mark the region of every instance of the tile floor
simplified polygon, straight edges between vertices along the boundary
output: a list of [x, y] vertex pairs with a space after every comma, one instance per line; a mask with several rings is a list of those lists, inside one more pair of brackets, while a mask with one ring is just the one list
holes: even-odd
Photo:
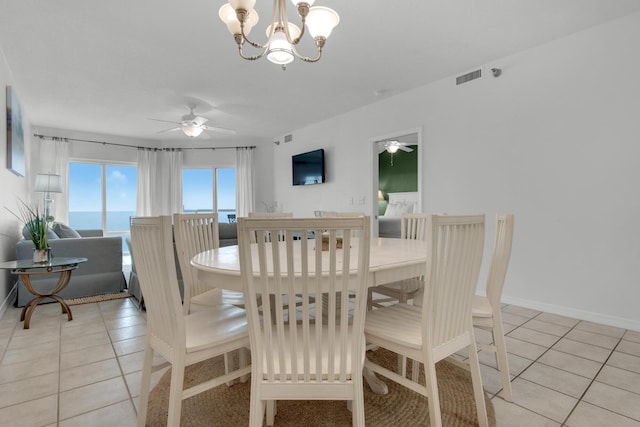
[[[31, 329], [25, 331], [18, 319], [20, 310], [11, 307], [0, 320], [0, 426], [134, 426], [142, 360], [142, 353], [145, 330], [145, 315], [137, 310], [129, 299], [72, 306], [74, 320], [68, 323], [56, 303], [37, 307], [32, 318]], [[514, 403], [508, 403], [501, 398], [500, 380], [492, 353], [480, 351], [484, 386], [494, 402], [498, 426], [640, 426], [640, 333], [508, 305], [503, 307], [514, 398]], [[479, 330], [476, 337], [480, 341], [490, 340], [490, 334]]]

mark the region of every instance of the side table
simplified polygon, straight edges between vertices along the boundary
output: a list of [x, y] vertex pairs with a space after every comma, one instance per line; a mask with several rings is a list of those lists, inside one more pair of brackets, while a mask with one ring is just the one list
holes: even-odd
[[[73, 270], [77, 269], [79, 264], [87, 261], [87, 258], [54, 257], [45, 263], [35, 263], [29, 259], [25, 259], [0, 263], [0, 269], [11, 269], [13, 274], [19, 275], [28, 291], [35, 296], [24, 307], [21, 312], [20, 320], [24, 322], [24, 329], [29, 329], [31, 316], [38, 304], [46, 298], [50, 298], [58, 302], [61, 306], [63, 315], [66, 312], [69, 322], [73, 319], [71, 311], [64, 299], [57, 295], [67, 286], [70, 280]], [[59, 272], [59, 278], [55, 286], [51, 290], [46, 293], [42, 293], [35, 290], [32, 285], [30, 277], [34, 275], [49, 274], [55, 274]]]

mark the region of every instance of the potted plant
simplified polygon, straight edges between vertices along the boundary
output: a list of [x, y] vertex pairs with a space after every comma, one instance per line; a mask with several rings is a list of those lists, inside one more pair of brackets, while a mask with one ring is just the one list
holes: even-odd
[[33, 262], [44, 263], [49, 262], [50, 250], [48, 240], [49, 223], [44, 213], [40, 211], [38, 207], [32, 207], [26, 204], [24, 201], [20, 200], [19, 210], [19, 214], [12, 213], [23, 223], [35, 247], [33, 257]]

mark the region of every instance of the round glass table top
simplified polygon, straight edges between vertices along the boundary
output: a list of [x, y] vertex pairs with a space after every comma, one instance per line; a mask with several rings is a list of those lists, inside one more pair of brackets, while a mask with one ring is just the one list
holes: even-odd
[[81, 257], [52, 257], [48, 262], [36, 263], [31, 259], [23, 259], [1, 263], [0, 264], [0, 269], [10, 269], [14, 270], [31, 269], [42, 268], [49, 269], [54, 267], [58, 267], [72, 265], [82, 263], [87, 261], [87, 258]]

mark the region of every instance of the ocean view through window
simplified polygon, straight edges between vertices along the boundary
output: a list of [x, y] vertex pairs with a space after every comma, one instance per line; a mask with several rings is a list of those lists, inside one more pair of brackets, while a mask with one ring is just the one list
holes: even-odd
[[94, 163], [69, 162], [69, 226], [76, 229], [101, 229], [108, 236], [121, 236], [123, 241], [123, 254], [128, 256], [128, 250], [124, 238], [129, 235], [129, 217], [135, 215], [136, 209], [137, 179], [137, 167], [129, 165]]
[[218, 222], [231, 222], [236, 214], [236, 199], [235, 176], [235, 169], [231, 168], [200, 168], [196, 169], [186, 168], [183, 171], [183, 213], [197, 213], [218, 212]]

